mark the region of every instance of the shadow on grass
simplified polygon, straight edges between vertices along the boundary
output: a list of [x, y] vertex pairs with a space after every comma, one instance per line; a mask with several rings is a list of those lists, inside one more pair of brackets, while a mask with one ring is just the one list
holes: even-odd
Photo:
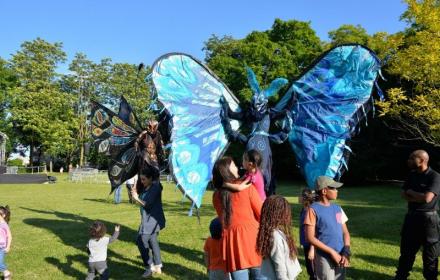
[[[54, 216], [59, 219], [32, 218], [24, 219], [24, 223], [32, 226], [49, 230], [60, 238], [64, 244], [85, 252], [81, 254], [67, 255], [65, 262], [53, 257], [46, 257], [45, 260], [59, 269], [66, 275], [73, 277], [77, 279], [84, 278], [87, 269], [80, 271], [71, 266], [75, 262], [83, 263], [86, 268], [88, 259], [86, 251], [86, 245], [88, 241], [87, 233], [90, 226], [94, 220], [75, 214], [56, 211], [50, 211], [34, 209], [22, 207], [22, 209], [42, 214]], [[126, 279], [135, 277], [142, 275], [143, 265], [140, 257], [135, 261], [125, 257], [109, 248], [108, 253], [110, 259], [109, 267], [112, 278], [121, 279]], [[159, 242], [161, 250], [172, 255], [178, 255], [192, 262], [196, 262], [203, 266], [203, 259], [199, 251], [180, 247], [169, 243]], [[179, 264], [164, 262], [164, 269], [165, 273], [178, 279], [200, 279], [206, 276], [201, 273]], [[121, 232], [119, 238], [120, 241], [130, 242], [135, 246], [135, 239], [137, 235], [137, 231], [121, 225]], [[106, 224], [108, 229], [112, 228], [113, 223], [108, 221], [101, 221]]]
[[[385, 267], [389, 267], [396, 268], [397, 270], [398, 260], [399, 256], [396, 256], [396, 258], [388, 258], [370, 255], [360, 254], [356, 254], [355, 258], [363, 259], [363, 260], [372, 264], [379, 265]], [[422, 273], [423, 272], [422, 268], [414, 266], [412, 270], [418, 272]], [[417, 257], [421, 257], [421, 253], [420, 251]]]
[[389, 280], [393, 277], [387, 274], [365, 270], [353, 268], [349, 268], [347, 271], [347, 279], [364, 280], [373, 280], [371, 279], [378, 280]]
[[[187, 216], [191, 208], [192, 204], [187, 201], [178, 201], [176, 202], [163, 202], [163, 207], [165, 214], [170, 213], [174, 215], [183, 216]], [[199, 216], [206, 216], [210, 217], [216, 214], [214, 209], [210, 207], [202, 207], [199, 211]], [[84, 198], [83, 200], [92, 202], [96, 202], [106, 204], [114, 204], [112, 199], [94, 199]], [[121, 204], [126, 204], [135, 206], [135, 204], [132, 204], [127, 201], [122, 201]], [[193, 208], [193, 215], [195, 216], [197, 210]]]

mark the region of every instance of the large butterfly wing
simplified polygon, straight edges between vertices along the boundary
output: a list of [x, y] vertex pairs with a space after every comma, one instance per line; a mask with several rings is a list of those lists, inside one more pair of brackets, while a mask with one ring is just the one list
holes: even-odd
[[338, 179], [347, 168], [346, 163], [349, 148], [347, 142], [356, 130], [359, 122], [366, 114], [371, 107], [372, 91], [381, 66], [380, 61], [372, 51], [360, 45], [351, 44], [338, 46], [330, 50], [320, 57], [298, 80], [294, 81], [286, 94], [275, 107], [279, 110], [286, 106], [290, 108], [294, 116], [293, 127], [289, 135], [289, 141], [294, 151], [298, 163], [309, 187], [314, 189], [317, 176], [324, 175]]
[[122, 120], [127, 124], [138, 131], [142, 131], [142, 129], [139, 121], [134, 113], [133, 109], [127, 101], [124, 96], [121, 96], [121, 98], [118, 113], [119, 118]]
[[[108, 173], [111, 184], [112, 191], [126, 180], [135, 175], [139, 161], [139, 157], [134, 148], [134, 143], [140, 132], [132, 127], [131, 123], [127, 123], [118, 115], [104, 106], [96, 102], [92, 102], [91, 119], [91, 133], [99, 152], [104, 153], [109, 156], [111, 160]], [[128, 118], [132, 113], [124, 110], [122, 116], [126, 115]]]
[[[170, 114], [172, 118], [171, 149], [170, 160], [172, 172], [179, 187], [186, 196], [193, 202], [196, 207], [200, 207], [203, 195], [212, 176], [212, 169], [215, 162], [223, 153], [228, 143], [221, 121], [220, 115], [221, 111], [220, 97], [224, 97], [233, 111], [239, 110], [237, 100], [225, 85], [221, 82], [219, 78], [200, 62], [188, 55], [176, 53], [164, 55], [155, 62], [152, 68], [151, 78], [159, 100]], [[234, 130], [238, 129], [239, 123], [233, 120], [232, 126]]]

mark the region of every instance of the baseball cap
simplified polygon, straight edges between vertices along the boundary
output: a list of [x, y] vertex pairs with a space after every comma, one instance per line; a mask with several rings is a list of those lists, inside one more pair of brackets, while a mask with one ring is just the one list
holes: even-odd
[[321, 190], [326, 188], [327, 187], [339, 188], [340, 187], [344, 184], [339, 182], [334, 181], [331, 177], [325, 176], [319, 176], [316, 181], [316, 190]]

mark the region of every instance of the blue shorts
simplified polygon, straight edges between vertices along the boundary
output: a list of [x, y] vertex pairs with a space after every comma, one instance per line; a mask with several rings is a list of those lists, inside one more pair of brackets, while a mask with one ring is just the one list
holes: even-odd
[[0, 249], [0, 272], [5, 272], [3, 271], [7, 270], [7, 267], [5, 263], [5, 259], [6, 253], [4, 249]]

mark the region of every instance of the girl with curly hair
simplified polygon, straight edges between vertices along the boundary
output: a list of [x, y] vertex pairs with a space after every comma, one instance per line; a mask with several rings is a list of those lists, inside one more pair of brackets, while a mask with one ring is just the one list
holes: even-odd
[[289, 203], [284, 197], [277, 195], [272, 195], [266, 199], [263, 205], [261, 213], [260, 227], [257, 238], [257, 252], [263, 257], [263, 261], [261, 269], [262, 274], [268, 279], [287, 280], [295, 279], [301, 271], [300, 265], [297, 258], [297, 252], [291, 232], [291, 208]]

